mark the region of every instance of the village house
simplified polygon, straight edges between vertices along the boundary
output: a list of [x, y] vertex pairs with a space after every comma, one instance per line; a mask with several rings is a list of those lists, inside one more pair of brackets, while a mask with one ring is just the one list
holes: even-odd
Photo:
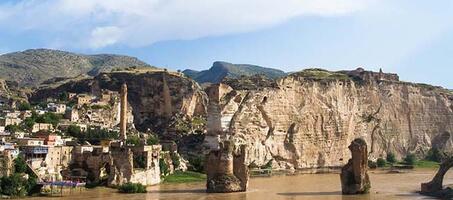
[[82, 106], [88, 104], [90, 104], [93, 98], [91, 95], [85, 94], [79, 94], [77, 97], [77, 104], [78, 106]]
[[35, 133], [39, 131], [48, 131], [53, 129], [53, 128], [52, 124], [46, 123], [35, 123], [32, 128], [32, 133]]
[[58, 114], [64, 114], [66, 110], [66, 105], [64, 104], [60, 104], [50, 103], [49, 102], [48, 107], [49, 110]]
[[64, 115], [65, 118], [70, 120], [72, 122], [76, 122], [80, 119], [79, 118], [78, 110], [74, 108], [69, 108], [71, 109], [66, 110], [65, 117]]
[[4, 126], [5, 127], [9, 125], [19, 125], [22, 121], [23, 120], [18, 117], [1, 117], [0, 120], [0, 126]]

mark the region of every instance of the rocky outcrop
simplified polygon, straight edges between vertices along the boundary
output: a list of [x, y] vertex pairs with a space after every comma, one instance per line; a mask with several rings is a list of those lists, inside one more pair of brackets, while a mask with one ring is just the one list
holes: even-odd
[[385, 156], [389, 152], [395, 153], [400, 158], [409, 153], [423, 155], [432, 147], [444, 150], [453, 150], [453, 97], [450, 91], [426, 85], [408, 83], [391, 80], [379, 79], [379, 74], [374, 74], [370, 80], [342, 73], [335, 73], [322, 70], [313, 70], [293, 74], [276, 81], [277, 87], [264, 87], [257, 89], [232, 88], [224, 93], [219, 99], [220, 118], [222, 126], [229, 134], [233, 135], [247, 145], [247, 163], [262, 167], [272, 161], [273, 168], [282, 169], [293, 169], [327, 167], [338, 167], [344, 165], [350, 157], [347, 146], [355, 138], [364, 138], [369, 145], [369, 159], [373, 160]]
[[206, 114], [207, 97], [200, 87], [192, 80], [184, 77], [177, 73], [169, 72], [162, 70], [136, 70], [128, 71], [118, 71], [110, 73], [102, 73], [94, 78], [75, 81], [71, 81], [57, 87], [44, 88], [38, 89], [30, 99], [33, 101], [40, 101], [50, 96], [55, 96], [62, 92], [89, 93], [99, 96], [102, 88], [113, 91], [119, 91], [122, 84], [126, 83], [128, 87], [128, 101], [132, 108], [135, 126], [138, 130], [145, 131], [149, 129], [157, 133], [165, 134], [161, 131], [167, 130], [172, 115], [180, 115], [184, 117], [203, 116]]
[[444, 160], [440, 166], [440, 167], [438, 171], [434, 177], [430, 182], [424, 183], [421, 184], [421, 193], [426, 195], [438, 197], [444, 199], [452, 199], [453, 197], [453, 189], [451, 188], [443, 188], [443, 183], [444, 177], [448, 170], [450, 170], [453, 166], [453, 157]]
[[351, 152], [352, 157], [345, 166], [341, 169], [341, 173], [340, 178], [341, 176], [342, 193], [347, 195], [368, 193], [371, 187], [370, 180], [368, 174], [368, 156], [367, 145], [365, 140], [359, 138], [354, 140], [348, 148]]

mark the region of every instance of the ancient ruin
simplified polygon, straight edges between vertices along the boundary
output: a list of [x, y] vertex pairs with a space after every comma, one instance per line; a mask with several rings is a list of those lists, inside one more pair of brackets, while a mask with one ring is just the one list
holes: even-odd
[[438, 171], [434, 177], [430, 182], [424, 183], [421, 184], [421, 193], [426, 195], [438, 197], [444, 199], [449, 199], [453, 198], [453, 189], [451, 188], [443, 188], [443, 182], [445, 174], [453, 167], [453, 157], [444, 160], [440, 166], [440, 167]]
[[229, 90], [229, 86], [219, 84], [208, 87], [208, 94], [210, 101], [208, 108], [208, 133], [205, 139], [205, 144], [208, 148], [209, 152], [206, 159], [205, 168], [207, 175], [207, 192], [212, 193], [222, 193], [246, 191], [248, 185], [249, 175], [248, 167], [246, 164], [246, 146], [235, 140], [234, 135], [235, 134], [228, 131], [228, 124], [222, 123], [223, 118], [228, 118], [228, 116], [222, 116], [220, 105], [220, 101], [225, 91]]
[[365, 140], [358, 138], [353, 141], [348, 148], [351, 151], [352, 157], [345, 166], [341, 169], [341, 175], [342, 193], [347, 195], [368, 193], [371, 187], [370, 180], [368, 174], [368, 158], [367, 145]]
[[90, 145], [76, 146], [72, 152], [73, 161], [71, 162], [72, 176], [86, 176], [87, 182], [90, 183], [105, 184], [109, 186], [117, 186], [126, 183], [139, 183], [145, 185], [151, 185], [160, 183], [160, 174], [159, 161], [161, 149], [161, 145], [146, 145], [142, 144], [137, 146], [130, 146], [126, 145], [127, 133], [127, 84], [122, 84], [120, 94], [121, 101], [120, 122], [120, 141], [104, 141], [101, 146], [92, 146]]

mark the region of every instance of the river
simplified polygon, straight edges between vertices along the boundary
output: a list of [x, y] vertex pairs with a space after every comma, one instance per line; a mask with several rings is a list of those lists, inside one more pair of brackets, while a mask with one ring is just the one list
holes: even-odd
[[[130, 200], [151, 200], [155, 199], [164, 200], [182, 199], [193, 200], [232, 200], [239, 199], [256, 200], [277, 199], [328, 200], [357, 200], [380, 199], [427, 199], [415, 192], [420, 189], [420, 183], [429, 181], [434, 175], [436, 171], [429, 169], [419, 169], [417, 170], [412, 170], [406, 173], [388, 173], [384, 171], [370, 171], [370, 177], [372, 186], [371, 193], [367, 195], [347, 196], [342, 196], [340, 182], [339, 174], [332, 173], [328, 174], [309, 174], [283, 175], [267, 177], [257, 177], [251, 178], [248, 191], [241, 193], [219, 194], [206, 194], [204, 190], [205, 188], [205, 183], [170, 184], [164, 184], [148, 187], [148, 193], [144, 194], [121, 194], [116, 192], [116, 190], [107, 188], [99, 188], [75, 192], [73, 191], [71, 195], [67, 193], [62, 197], [54, 197], [51, 199], [60, 200], [67, 200], [72, 199], [76, 200], [95, 199]], [[453, 170], [449, 170], [444, 180], [444, 184], [453, 184]], [[35, 199], [48, 199], [44, 197], [32, 198]]]

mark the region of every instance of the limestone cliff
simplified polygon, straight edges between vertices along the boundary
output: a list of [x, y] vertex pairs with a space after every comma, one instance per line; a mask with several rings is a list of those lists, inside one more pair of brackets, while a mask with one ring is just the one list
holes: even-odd
[[400, 157], [409, 153], [425, 154], [432, 146], [446, 150], [453, 150], [453, 95], [447, 90], [426, 85], [401, 82], [393, 75], [388, 79], [376, 73], [371, 73], [364, 77], [315, 70], [292, 74], [277, 81], [275, 86], [256, 89], [247, 89], [235, 87], [227, 89], [220, 102], [222, 126], [237, 138], [248, 145], [248, 162], [255, 165], [262, 166], [273, 160], [273, 168], [311, 168], [340, 166], [345, 164], [350, 157], [348, 147], [351, 141], [356, 138], [364, 138], [368, 144], [370, 159], [374, 159], [385, 156], [387, 152], [393, 152]]
[[36, 91], [30, 99], [33, 101], [39, 101], [50, 96], [56, 96], [62, 92], [90, 93], [98, 97], [102, 89], [105, 89], [118, 92], [122, 83], [127, 83], [128, 87], [128, 101], [132, 108], [132, 113], [134, 117], [134, 123], [137, 129], [144, 131], [150, 129], [158, 133], [162, 133], [167, 130], [168, 125], [174, 115], [180, 115], [184, 117], [200, 116], [206, 114], [207, 97], [203, 91], [193, 80], [186, 78], [178, 73], [169, 72], [162, 70], [142, 70], [128, 71], [124, 70], [110, 73], [102, 73], [93, 78], [66, 82], [62, 85], [56, 87], [42, 88]]

